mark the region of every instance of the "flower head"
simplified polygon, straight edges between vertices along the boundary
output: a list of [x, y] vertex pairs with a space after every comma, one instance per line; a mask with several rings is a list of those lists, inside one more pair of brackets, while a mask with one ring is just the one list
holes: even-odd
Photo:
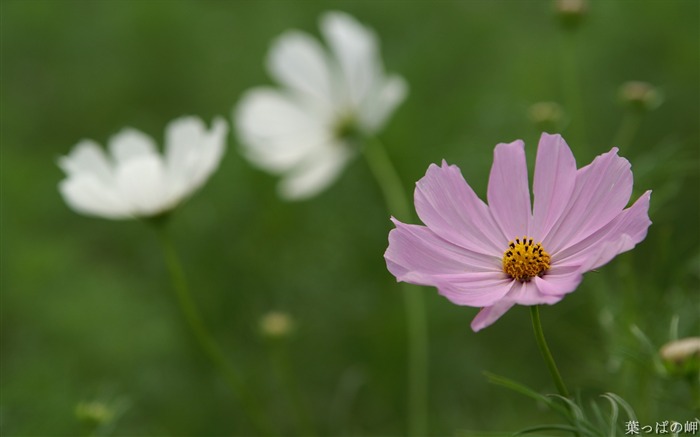
[[661, 93], [650, 83], [642, 81], [629, 81], [622, 84], [619, 90], [619, 98], [622, 104], [635, 111], [644, 112], [652, 110], [656, 108], [661, 104], [663, 99]]
[[328, 187], [339, 175], [355, 152], [352, 139], [358, 134], [374, 134], [381, 129], [393, 111], [406, 98], [407, 86], [401, 77], [385, 74], [379, 54], [377, 38], [373, 31], [343, 12], [328, 12], [321, 16], [320, 28], [330, 50], [326, 50], [311, 36], [301, 31], [289, 30], [275, 40], [269, 53], [266, 65], [270, 75], [284, 88], [260, 87], [247, 91], [233, 113], [244, 154], [252, 163], [269, 172], [281, 175], [279, 190], [281, 196], [289, 200], [308, 198]]
[[555, 12], [564, 28], [573, 30], [577, 28], [587, 13], [588, 7], [588, 0], [555, 0], [554, 5]]
[[456, 304], [483, 308], [472, 322], [472, 329], [477, 331], [493, 323], [514, 305], [554, 304], [578, 287], [584, 273], [604, 265], [617, 255], [631, 249], [645, 238], [649, 226], [648, 209], [651, 191], [647, 191], [631, 206], [625, 209], [632, 192], [632, 174], [629, 162], [618, 156], [616, 148], [599, 156], [590, 164], [577, 170], [573, 153], [560, 135], [543, 134], [538, 145], [533, 188], [535, 205], [531, 205], [524, 145], [521, 140], [496, 146], [487, 192], [488, 205], [478, 198], [456, 167], [443, 162], [441, 166], [431, 165], [426, 174], [416, 185], [415, 204], [418, 215], [426, 226], [405, 224], [393, 218], [396, 228], [389, 233], [389, 245], [385, 257], [389, 271], [400, 281], [437, 287], [438, 292]]
[[170, 210], [200, 187], [217, 168], [224, 151], [225, 139], [228, 127], [223, 119], [216, 118], [211, 129], [207, 130], [203, 122], [196, 117], [183, 117], [172, 122], [166, 127], [164, 156], [158, 153], [155, 143], [150, 137], [135, 129], [125, 128], [109, 140], [109, 157], [98, 144], [91, 140], [84, 140], [78, 143], [68, 156], [60, 157], [58, 164], [68, 176], [59, 183], [59, 190], [69, 206], [79, 213], [113, 219], [119, 219], [154, 216]]
[[528, 115], [532, 123], [543, 131], [550, 130], [547, 128], [558, 128], [563, 125], [566, 117], [562, 107], [556, 102], [543, 101], [535, 103], [528, 108]]
[[660, 350], [660, 355], [668, 372], [672, 375], [681, 376], [697, 376], [700, 369], [700, 337], [688, 337], [666, 343]]

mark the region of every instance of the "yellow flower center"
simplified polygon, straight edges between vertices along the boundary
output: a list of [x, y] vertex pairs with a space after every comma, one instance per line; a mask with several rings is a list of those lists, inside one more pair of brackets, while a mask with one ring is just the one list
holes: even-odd
[[503, 259], [503, 271], [510, 276], [515, 279], [522, 282], [527, 282], [533, 277], [540, 275], [549, 269], [551, 260], [550, 256], [543, 248], [541, 243], [533, 244], [533, 240], [525, 236], [521, 239], [516, 237], [515, 241], [510, 241], [508, 249], [504, 252]]

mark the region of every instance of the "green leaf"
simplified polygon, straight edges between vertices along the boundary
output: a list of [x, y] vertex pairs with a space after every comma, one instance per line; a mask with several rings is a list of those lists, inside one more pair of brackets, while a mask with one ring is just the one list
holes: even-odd
[[617, 422], [619, 410], [618, 405], [616, 401], [613, 397], [608, 396], [604, 394], [605, 395], [600, 395], [609, 401], [611, 405], [611, 412], [609, 428], [609, 436], [616, 436]]
[[600, 408], [596, 402], [592, 401], [591, 402], [591, 409], [593, 412], [598, 423], [598, 428], [603, 429], [608, 426], [608, 424], [604, 417], [602, 412]]
[[541, 394], [526, 386], [510, 379], [488, 372], [484, 372], [484, 375], [488, 378], [489, 382], [506, 388], [536, 400], [542, 402], [550, 408], [562, 414], [566, 415], [566, 410], [546, 396]]
[[635, 421], [637, 420], [637, 418], [633, 408], [629, 405], [630, 404], [618, 395], [614, 393], [608, 392], [601, 396], [611, 398], [625, 410], [629, 419]]
[[549, 425], [540, 425], [527, 428], [517, 432], [513, 435], [516, 436], [530, 434], [541, 431], [561, 431], [570, 432], [575, 435], [580, 433], [580, 430], [576, 427], [569, 425], [551, 424]]

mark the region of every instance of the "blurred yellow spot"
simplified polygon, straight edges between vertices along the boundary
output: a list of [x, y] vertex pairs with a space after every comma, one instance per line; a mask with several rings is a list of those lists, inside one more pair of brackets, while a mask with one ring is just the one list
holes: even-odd
[[294, 325], [293, 321], [290, 315], [286, 313], [277, 311], [270, 311], [261, 318], [259, 326], [263, 335], [274, 338], [280, 338], [289, 335], [293, 329]]
[[114, 417], [114, 411], [105, 404], [98, 401], [93, 401], [89, 402], [81, 402], [77, 404], [75, 411], [76, 417], [80, 420], [86, 422], [98, 424], [107, 423], [111, 421]]

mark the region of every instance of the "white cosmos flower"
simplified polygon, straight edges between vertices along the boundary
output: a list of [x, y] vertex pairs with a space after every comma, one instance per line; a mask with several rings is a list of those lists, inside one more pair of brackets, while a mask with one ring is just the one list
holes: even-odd
[[407, 93], [407, 86], [403, 78], [395, 75], [386, 75], [379, 54], [378, 42], [375, 33], [346, 13], [338, 12], [327, 12], [320, 17], [320, 28], [330, 50], [326, 50], [316, 39], [301, 31], [288, 30], [273, 42], [266, 64], [269, 74], [284, 88], [258, 87], [246, 92], [234, 112], [237, 131], [245, 156], [254, 164], [265, 170], [283, 176], [278, 188], [280, 195], [289, 200], [308, 198], [323, 190], [335, 180], [355, 153], [348, 134], [352, 132], [367, 135], [376, 134], [383, 126], [393, 111], [404, 99]]
[[110, 139], [109, 146], [110, 157], [105, 153], [100, 145], [91, 140], [83, 140], [77, 144], [68, 156], [60, 157], [58, 164], [68, 176], [59, 183], [59, 190], [67, 204], [78, 213], [112, 219], [119, 219], [154, 216], [170, 210], [200, 187], [217, 168], [223, 154], [228, 127], [223, 118], [217, 117], [209, 130], [198, 117], [182, 117], [171, 122], [165, 130], [165, 151], [164, 156], [159, 153], [152, 138], [135, 129], [125, 128]]

